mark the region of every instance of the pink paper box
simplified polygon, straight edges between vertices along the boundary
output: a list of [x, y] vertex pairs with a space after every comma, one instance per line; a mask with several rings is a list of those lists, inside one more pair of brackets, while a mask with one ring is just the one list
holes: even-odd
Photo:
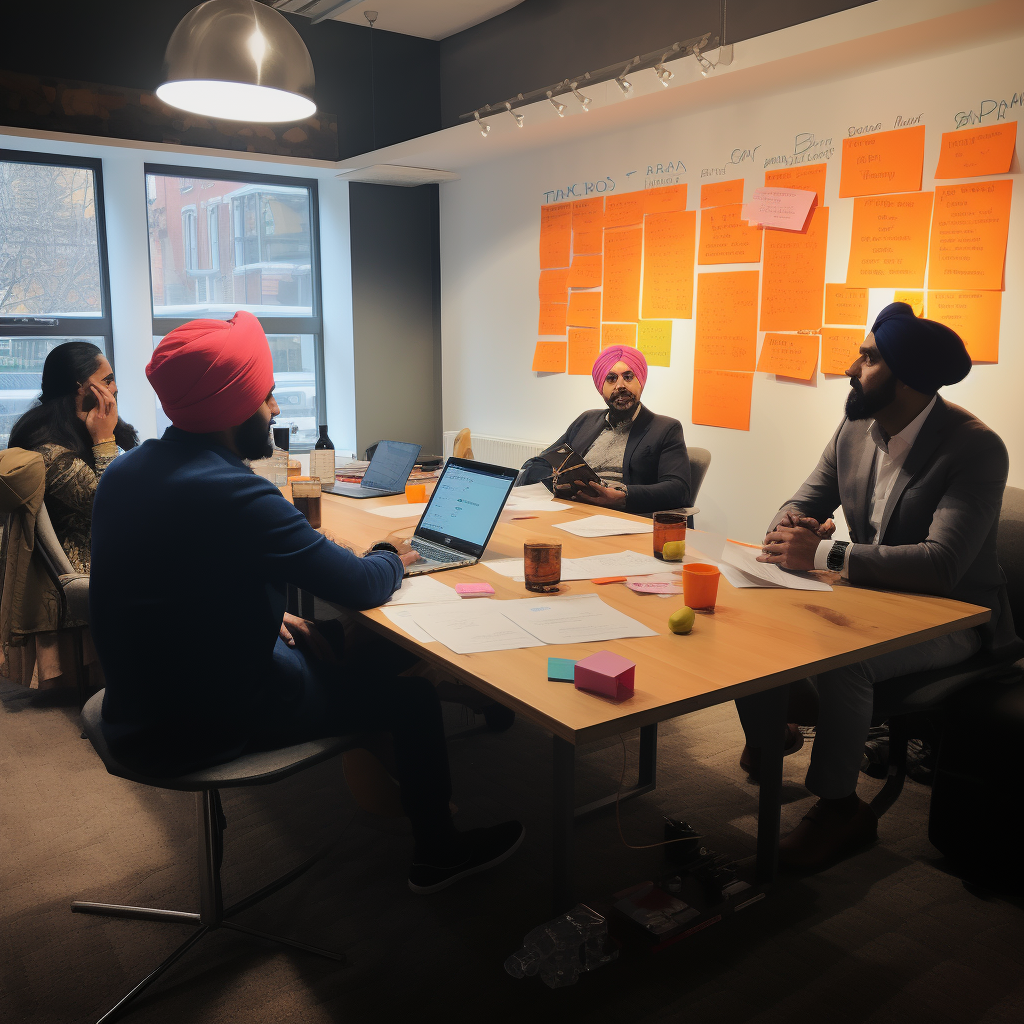
[[610, 651], [601, 651], [576, 663], [574, 677], [574, 684], [577, 689], [600, 694], [616, 700], [621, 700], [633, 695], [635, 667], [634, 663]]

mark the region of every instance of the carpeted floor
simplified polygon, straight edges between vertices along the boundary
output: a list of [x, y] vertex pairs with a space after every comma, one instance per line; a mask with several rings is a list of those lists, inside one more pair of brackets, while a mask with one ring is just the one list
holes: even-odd
[[[325, 838], [338, 840], [332, 854], [286, 890], [242, 916], [247, 924], [343, 951], [349, 962], [341, 967], [222, 931], [206, 939], [163, 977], [126, 1018], [136, 1024], [313, 1024], [440, 1020], [449, 1022], [620, 1021], [713, 1024], [962, 1024], [1024, 1021], [1024, 910], [1004, 901], [978, 899], [947, 872], [926, 838], [928, 790], [912, 782], [880, 825], [880, 842], [870, 850], [815, 877], [784, 880], [749, 911], [659, 953], [627, 956], [564, 990], [549, 991], [536, 978], [514, 981], [501, 967], [527, 930], [548, 918], [550, 741], [542, 731], [520, 720], [508, 733], [468, 735], [450, 742], [459, 822], [466, 827], [517, 815], [529, 829], [525, 844], [509, 863], [432, 897], [415, 897], [404, 886], [411, 842], [404, 822], [370, 818], [353, 808], [337, 759], [270, 788], [226, 792], [225, 898], [229, 903], [298, 862]], [[38, 706], [17, 688], [3, 686], [0, 731], [3, 789], [2, 1019], [9, 1024], [74, 1024], [96, 1020], [187, 935], [186, 927], [70, 914], [73, 898], [195, 910], [194, 796], [153, 790], [108, 776], [77, 728], [75, 707]], [[704, 831], [712, 848], [740, 857], [752, 853], [756, 791], [737, 766], [742, 737], [730, 706], [667, 723], [660, 732], [658, 789], [622, 807], [623, 830], [632, 844], [658, 840], [661, 813], [680, 815]], [[579, 894], [600, 897], [662, 872], [663, 850], [628, 850], [620, 841], [613, 812], [587, 821], [576, 830]], [[579, 752], [578, 801], [613, 790], [621, 770], [622, 747], [614, 740]], [[810, 745], [786, 760], [784, 828], [792, 826], [811, 802], [801, 783]], [[636, 733], [627, 737], [632, 769], [638, 745]]]

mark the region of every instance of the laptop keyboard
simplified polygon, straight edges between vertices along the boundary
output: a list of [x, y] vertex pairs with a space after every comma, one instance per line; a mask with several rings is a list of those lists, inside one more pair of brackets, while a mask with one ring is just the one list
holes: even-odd
[[444, 547], [415, 539], [410, 542], [411, 547], [419, 553], [424, 559], [441, 564], [448, 564], [470, 560], [470, 556], [461, 552], [452, 551]]

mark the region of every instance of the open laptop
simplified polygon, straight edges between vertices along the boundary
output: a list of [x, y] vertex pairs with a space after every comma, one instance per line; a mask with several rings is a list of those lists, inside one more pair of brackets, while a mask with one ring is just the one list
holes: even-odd
[[332, 485], [321, 488], [326, 492], [353, 498], [369, 498], [402, 494], [422, 446], [411, 443], [382, 440], [378, 444], [360, 484], [336, 482]]
[[475, 564], [482, 556], [520, 470], [450, 457], [437, 483], [410, 542], [412, 547], [422, 559], [405, 569], [405, 576], [412, 576]]

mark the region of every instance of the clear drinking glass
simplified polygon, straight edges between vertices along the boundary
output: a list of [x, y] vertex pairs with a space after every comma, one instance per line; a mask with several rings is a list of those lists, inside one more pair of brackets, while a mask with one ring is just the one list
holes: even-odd
[[557, 590], [560, 582], [561, 562], [561, 543], [535, 541], [524, 543], [524, 565], [525, 585], [527, 590], [536, 593], [550, 593]]
[[682, 554], [675, 558], [666, 558], [663, 551], [665, 543], [679, 541], [685, 542], [687, 519], [685, 514], [674, 512], [654, 512], [653, 517], [653, 555], [659, 559], [673, 561], [682, 561]]

